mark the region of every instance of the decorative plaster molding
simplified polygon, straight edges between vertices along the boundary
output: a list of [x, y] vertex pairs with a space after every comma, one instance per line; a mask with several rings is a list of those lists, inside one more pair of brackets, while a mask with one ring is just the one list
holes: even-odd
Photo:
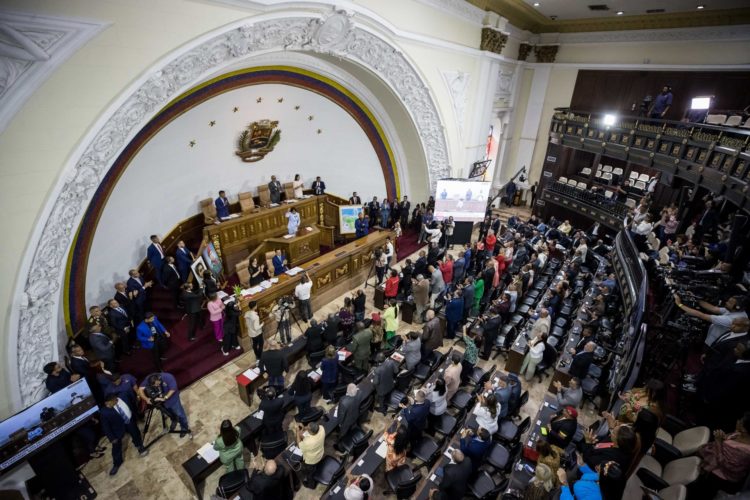
[[[717, 26], [688, 28], [611, 31], [568, 33], [544, 34], [550, 36], [554, 36], [554, 42], [565, 44], [600, 43], [647, 42], [709, 41], [745, 41], [750, 40], [750, 25], [737, 25], [733, 26]], [[545, 43], [553, 43], [552, 39], [546, 38]]]
[[353, 24], [345, 12], [328, 10], [322, 14], [306, 13], [276, 15], [271, 18], [243, 20], [199, 39], [195, 45], [160, 63], [125, 95], [117, 101], [119, 106], [105, 118], [91, 140], [80, 147], [72, 163], [66, 168], [42, 217], [36, 240], [32, 239], [20, 271], [18, 298], [11, 311], [11, 325], [17, 325], [16, 335], [12, 334], [15, 356], [9, 369], [17, 368], [12, 376], [23, 406], [37, 401], [44, 394], [44, 379], [39, 368], [41, 360], [55, 360], [56, 331], [65, 259], [77, 227], [100, 182], [130, 138], [169, 101], [208, 73], [257, 53], [290, 50], [306, 51], [330, 55], [352, 61], [380, 76], [399, 98], [412, 118], [421, 139], [427, 161], [431, 191], [439, 178], [450, 176], [447, 145], [437, 108], [423, 79], [403, 53], [372, 29]]
[[528, 57], [532, 50], [532, 45], [527, 43], [521, 43], [519, 45], [518, 58], [517, 56], [518, 61], [526, 61]]
[[512, 102], [514, 87], [514, 82], [515, 66], [500, 66], [497, 77], [497, 84], [494, 96], [493, 108], [506, 108], [511, 106]]
[[10, 122], [13, 116], [52, 73], [59, 66], [108, 24], [99, 22], [15, 12], [0, 10], [0, 134]]
[[534, 52], [537, 62], [542, 63], [554, 63], [557, 53], [559, 49], [559, 45], [538, 45], [534, 47]]
[[438, 9], [453, 15], [458, 16], [477, 25], [481, 25], [485, 18], [486, 12], [465, 0], [417, 0], [418, 2]]
[[465, 116], [466, 112], [467, 94], [470, 78], [470, 74], [465, 72], [457, 71], [440, 71], [451, 96], [451, 101], [458, 126], [460, 136], [463, 140]]

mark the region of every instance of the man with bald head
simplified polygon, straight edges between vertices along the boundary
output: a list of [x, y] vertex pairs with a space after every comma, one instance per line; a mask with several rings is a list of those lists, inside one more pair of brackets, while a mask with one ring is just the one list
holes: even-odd
[[531, 332], [532, 338], [537, 337], [541, 337], [543, 333], [548, 335], [551, 327], [551, 319], [547, 308], [542, 308], [538, 317], [533, 324]]
[[596, 344], [593, 342], [588, 342], [585, 346], [583, 351], [575, 355], [572, 360], [569, 370], [569, 375], [572, 377], [576, 377], [580, 379], [584, 379], [588, 373], [589, 368], [593, 361]]
[[[451, 455], [451, 463], [445, 466], [442, 470], [442, 478], [439, 485], [439, 491], [443, 498], [459, 499], [464, 497], [467, 491], [467, 486], [470, 476], [472, 475], [473, 469], [471, 461], [465, 458], [464, 454], [459, 449], [454, 449]], [[439, 468], [438, 475], [441, 472]]]
[[284, 467], [279, 467], [274, 460], [267, 460], [262, 471], [255, 469], [248, 484], [248, 488], [255, 498], [271, 498], [281, 500], [288, 500], [294, 497], [289, 486], [289, 481], [286, 475]]

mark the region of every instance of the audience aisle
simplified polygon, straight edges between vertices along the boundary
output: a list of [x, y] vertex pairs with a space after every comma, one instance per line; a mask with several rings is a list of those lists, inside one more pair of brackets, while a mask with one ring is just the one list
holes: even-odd
[[[116, 476], [110, 477], [111, 458], [107, 453], [104, 458], [90, 462], [83, 471], [102, 499], [165, 498], [194, 498], [192, 485], [181, 465], [203, 445], [216, 439], [222, 419], [228, 418], [236, 423], [257, 408], [257, 397], [252, 408], [248, 408], [239, 398], [235, 376], [255, 363], [254, 353], [250, 350], [226, 365], [201, 379], [182, 391], [182, 398], [193, 432], [193, 440], [168, 434], [152, 447], [148, 457], [139, 458], [134, 447], [128, 442], [125, 453], [125, 462]], [[529, 403], [523, 407], [521, 414], [533, 418], [542, 402], [550, 381], [548, 376], [541, 382], [523, 383], [523, 389], [529, 391]], [[366, 427], [378, 435], [392, 420], [391, 414], [385, 417], [375, 411]], [[337, 312], [348, 292], [316, 312], [314, 317], [323, 318], [328, 314]], [[206, 479], [204, 494], [206, 499], [215, 490], [219, 477], [224, 473], [222, 468]], [[300, 499], [319, 499], [324, 489], [323, 485], [314, 490], [303, 488], [294, 497]], [[591, 422], [595, 417], [594, 411], [587, 404], [579, 417], [581, 422]], [[307, 361], [303, 358], [292, 366], [288, 380], [292, 380], [297, 371], [308, 368]], [[528, 217], [528, 209], [503, 210], [502, 221], [517, 211], [520, 217]], [[479, 361], [480, 367], [489, 368], [494, 362], [501, 371], [505, 363], [502, 357], [494, 361]], [[411, 325], [400, 322], [398, 334], [421, 329], [421, 325]], [[368, 314], [373, 308], [373, 287], [366, 288]], [[312, 403], [327, 409], [331, 408], [320, 397], [320, 392], [316, 392]], [[286, 428], [293, 421], [294, 409], [287, 414], [284, 424]], [[326, 453], [338, 455], [331, 443], [326, 442]], [[382, 471], [374, 479], [377, 484], [384, 484]], [[453, 345], [446, 340], [440, 351], [445, 352]], [[371, 498], [385, 498], [377, 490]], [[293, 337], [302, 333], [293, 325]], [[246, 463], [250, 463], [249, 452], [245, 451]], [[262, 460], [256, 459], [253, 465], [260, 466]], [[463, 346], [457, 345], [455, 349], [462, 352]], [[458, 247], [450, 253], [457, 255]], [[149, 433], [151, 438], [155, 430]]]

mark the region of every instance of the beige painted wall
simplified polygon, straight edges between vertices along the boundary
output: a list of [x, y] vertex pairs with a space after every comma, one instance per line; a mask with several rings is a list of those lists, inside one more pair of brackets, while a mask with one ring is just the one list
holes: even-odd
[[575, 44], [561, 45], [556, 59], [556, 63], [643, 64], [663, 65], [673, 64], [696, 65], [714, 64], [718, 65], [735, 64], [750, 64], [750, 41], [724, 42], [689, 42], [681, 41], [676, 42], [600, 43]]

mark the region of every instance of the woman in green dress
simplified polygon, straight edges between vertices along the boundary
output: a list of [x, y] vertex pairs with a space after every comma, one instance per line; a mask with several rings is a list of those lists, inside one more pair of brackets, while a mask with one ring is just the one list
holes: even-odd
[[480, 277], [475, 281], [474, 288], [475, 293], [474, 296], [474, 303], [473, 310], [475, 315], [479, 314], [480, 308], [480, 303], [482, 298], [484, 294], [484, 290], [485, 286], [484, 279]]
[[219, 454], [219, 460], [225, 467], [227, 472], [231, 472], [236, 470], [240, 470], [244, 468], [243, 450], [243, 445], [240, 436], [240, 430], [238, 426], [233, 426], [230, 420], [227, 419], [222, 422], [220, 429], [220, 434], [215, 441], [213, 447]]

